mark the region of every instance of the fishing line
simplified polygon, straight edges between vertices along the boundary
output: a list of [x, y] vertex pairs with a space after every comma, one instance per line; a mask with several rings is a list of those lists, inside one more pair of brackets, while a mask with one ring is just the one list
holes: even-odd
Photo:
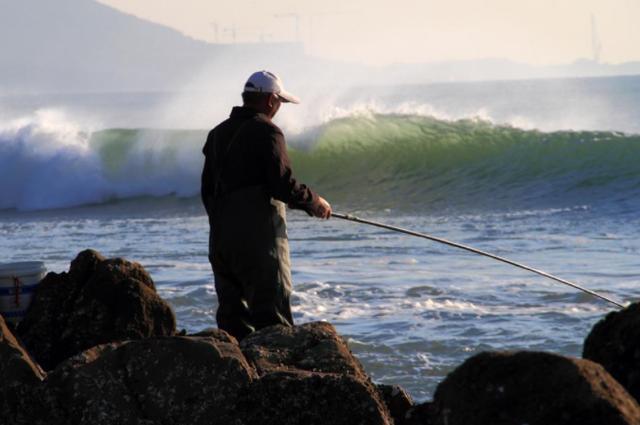
[[508, 259], [472, 247], [457, 243], [441, 238], [378, 222], [362, 219], [353, 215], [348, 214], [332, 213], [333, 217], [369, 225], [414, 236], [419, 237], [458, 248], [477, 254], [485, 256], [546, 277], [601, 299], [622, 308], [626, 307], [623, 304], [596, 292], [564, 279], [555, 276], [548, 273]]

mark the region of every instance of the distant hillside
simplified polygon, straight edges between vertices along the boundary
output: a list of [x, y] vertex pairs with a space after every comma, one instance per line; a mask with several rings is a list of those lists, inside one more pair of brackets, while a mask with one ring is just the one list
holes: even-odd
[[178, 86], [206, 64], [220, 61], [220, 72], [225, 72], [229, 64], [221, 60], [232, 52], [234, 56], [251, 58], [258, 63], [276, 53], [301, 56], [302, 50], [290, 45], [245, 45], [241, 47], [209, 44], [187, 37], [172, 29], [131, 16], [91, 0], [0, 0], [0, 87], [13, 91], [87, 91], [171, 89]]
[[302, 44], [259, 44], [215, 45], [190, 38], [172, 29], [131, 16], [91, 0], [0, 0], [0, 92], [52, 92], [176, 90], [182, 88], [197, 88], [214, 80], [219, 87], [232, 84], [234, 88], [253, 70], [267, 68], [284, 73], [293, 86], [379, 85], [410, 84], [447, 81], [640, 74], [640, 62], [615, 65], [598, 64], [590, 61], [578, 61], [572, 64], [548, 67], [537, 67], [501, 59], [444, 62], [425, 64], [400, 64], [378, 67], [328, 61], [306, 56]]

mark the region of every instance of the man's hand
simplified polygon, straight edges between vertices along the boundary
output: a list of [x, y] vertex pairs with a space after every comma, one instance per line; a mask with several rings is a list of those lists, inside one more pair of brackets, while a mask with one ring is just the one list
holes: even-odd
[[324, 219], [328, 219], [331, 217], [332, 209], [330, 204], [322, 197], [318, 196], [317, 206], [314, 209], [314, 213], [315, 217]]

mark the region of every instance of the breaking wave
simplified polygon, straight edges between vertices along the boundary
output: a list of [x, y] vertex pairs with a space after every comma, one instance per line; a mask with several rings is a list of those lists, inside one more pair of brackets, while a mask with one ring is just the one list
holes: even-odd
[[[640, 136], [613, 132], [568, 131], [546, 132], [496, 125], [484, 120], [446, 120], [410, 114], [382, 114], [368, 113], [338, 118], [290, 137], [292, 161], [298, 177], [335, 202], [351, 203], [373, 208], [520, 208], [579, 205], [597, 202], [634, 202], [640, 188]], [[189, 197], [198, 196], [202, 157], [201, 150], [206, 134], [204, 130], [111, 129], [92, 132], [81, 129], [54, 114], [41, 112], [28, 119], [14, 121], [0, 126], [0, 209], [30, 210], [69, 207], [144, 196], [157, 197], [172, 196]]]

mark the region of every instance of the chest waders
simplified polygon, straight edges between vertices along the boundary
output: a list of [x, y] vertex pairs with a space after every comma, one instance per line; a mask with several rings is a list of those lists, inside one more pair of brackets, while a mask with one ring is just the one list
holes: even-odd
[[[246, 187], [223, 194], [217, 193], [213, 202], [213, 211], [210, 217], [209, 259], [213, 270], [219, 305], [216, 315], [218, 327], [240, 339], [257, 329], [276, 324], [292, 326], [293, 322], [290, 306], [292, 283], [288, 241], [286, 227], [286, 211], [284, 203], [271, 198], [265, 185]], [[220, 170], [216, 182], [216, 193], [220, 183]], [[244, 124], [230, 142], [231, 146]]]

